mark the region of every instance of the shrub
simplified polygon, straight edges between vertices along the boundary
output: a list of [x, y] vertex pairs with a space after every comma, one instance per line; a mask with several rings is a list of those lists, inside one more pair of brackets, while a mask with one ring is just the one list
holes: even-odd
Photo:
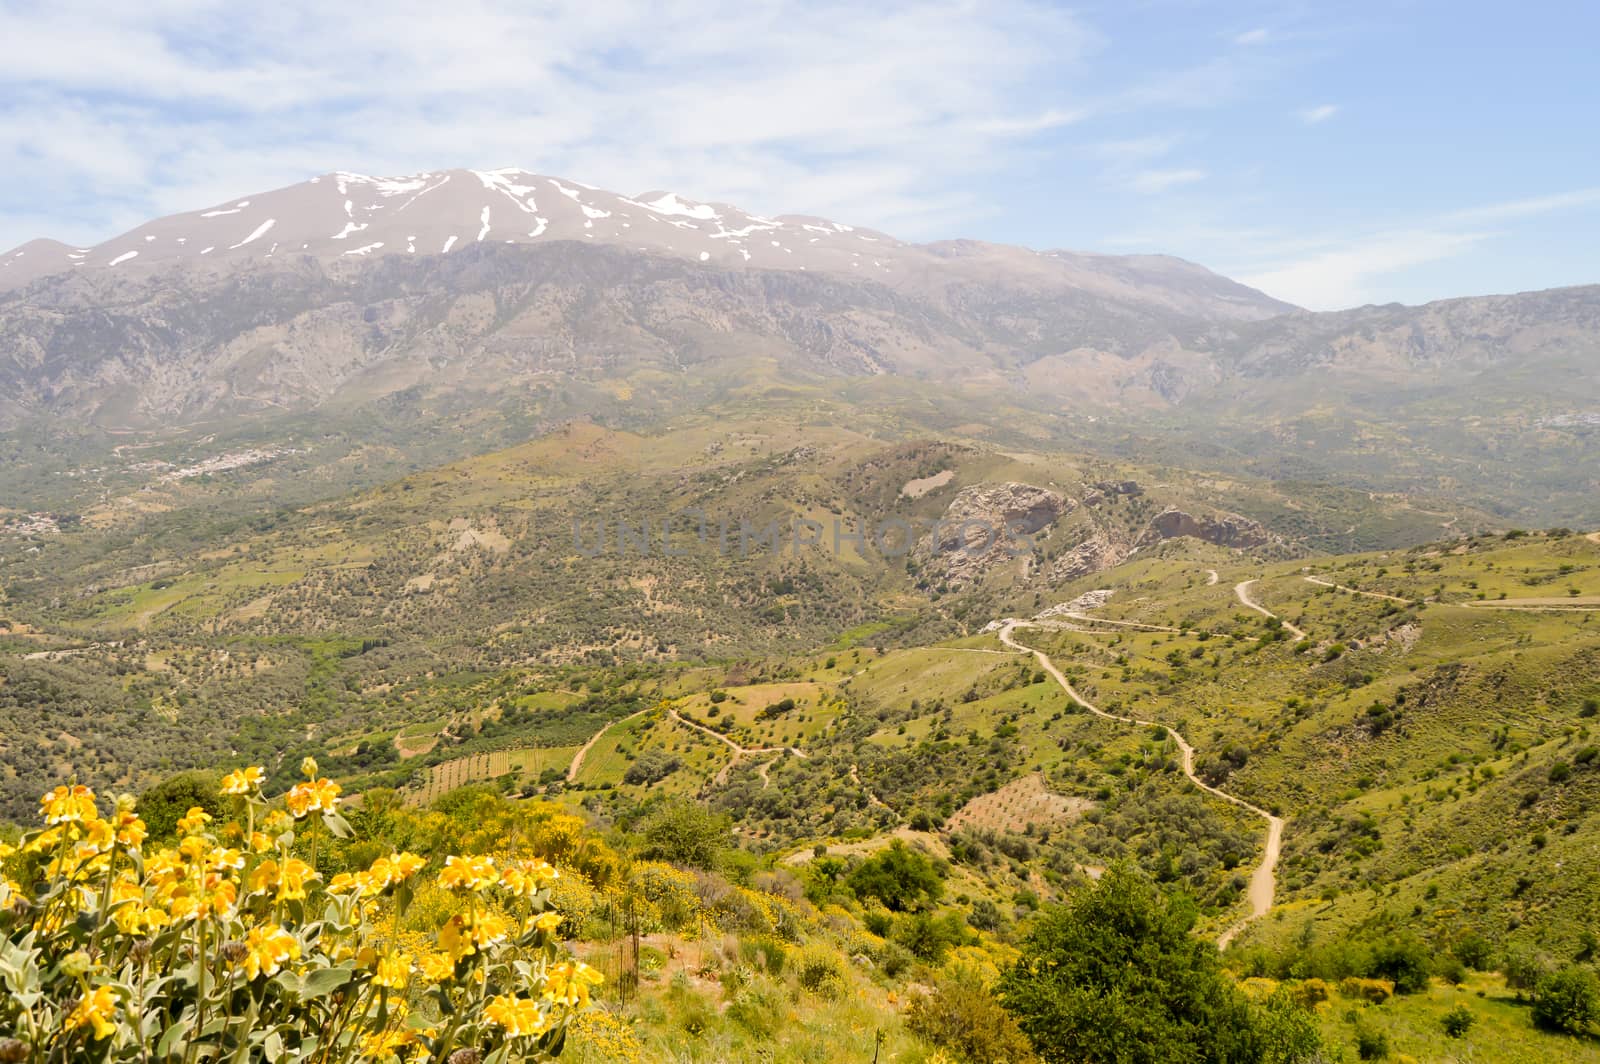
[[[25, 1059], [129, 1061], [186, 1049], [200, 1059], [272, 1059], [313, 1054], [330, 1064], [469, 1049], [478, 1057], [547, 1060], [559, 1053], [569, 1023], [586, 1004], [599, 975], [582, 963], [558, 962], [554, 943], [559, 916], [549, 906], [555, 870], [542, 861], [449, 856], [428, 892], [456, 897], [447, 917], [427, 937], [405, 934], [403, 918], [428, 861], [409, 852], [380, 856], [367, 870], [324, 878], [316, 865], [318, 835], [352, 835], [338, 809], [340, 788], [306, 760], [304, 781], [286, 795], [287, 811], [272, 808], [262, 796], [260, 768], [231, 772], [220, 784], [245, 822], [222, 824], [197, 804], [173, 823], [181, 840], [175, 848], [145, 848], [146, 827], [127, 801], [104, 817], [87, 787], [57, 787], [41, 803], [47, 829], [23, 836], [19, 853], [0, 845], [0, 862], [34, 864], [26, 888], [0, 875], [0, 1031], [28, 1031]], [[408, 1021], [411, 990], [438, 1002], [428, 1028]]]
[[[1073, 894], [1067, 905], [1046, 909], [1037, 920], [1017, 963], [1003, 974], [997, 988], [1001, 999], [1046, 1061], [1149, 1060], [1265, 1060], [1268, 1026], [1222, 971], [1215, 946], [1191, 934], [1197, 913], [1187, 899], [1163, 897], [1149, 880], [1126, 866], [1114, 866], [1092, 885]], [[1137, 1031], [1139, 1055], [1128, 1056], [1128, 1031]], [[1195, 1047], [1206, 1046], [1206, 1056], [1196, 1057]]]
[[1490, 942], [1480, 934], [1469, 931], [1456, 941], [1452, 949], [1455, 957], [1463, 964], [1474, 971], [1488, 971], [1492, 963], [1493, 948]]
[[891, 933], [893, 940], [919, 958], [932, 962], [938, 962], [949, 948], [965, 942], [964, 921], [952, 912], [936, 918], [926, 913], [913, 913], [896, 920]]
[[905, 973], [911, 966], [913, 962], [912, 954], [905, 948], [896, 942], [886, 941], [876, 951], [876, 962], [880, 971], [889, 978], [894, 979]]
[[829, 1000], [839, 997], [845, 988], [847, 974], [845, 965], [837, 952], [825, 946], [818, 944], [803, 948], [795, 962], [796, 980], [802, 988]]
[[905, 846], [897, 839], [890, 847], [865, 860], [847, 875], [846, 883], [860, 899], [876, 898], [891, 910], [901, 912], [915, 908], [923, 903], [936, 901], [943, 894], [943, 879], [934, 863], [926, 856]]
[[137, 815], [145, 822], [149, 836], [154, 839], [163, 840], [173, 837], [178, 820], [190, 809], [197, 806], [214, 818], [223, 816], [225, 811], [218, 791], [219, 779], [214, 773], [190, 771], [177, 774], [154, 785], [139, 796], [136, 807]]
[[1356, 977], [1349, 977], [1340, 982], [1340, 993], [1346, 997], [1360, 999], [1376, 1004], [1381, 1004], [1386, 1001], [1393, 995], [1395, 988], [1393, 983], [1388, 980]]
[[742, 939], [740, 946], [740, 955], [745, 964], [763, 967], [769, 975], [776, 977], [782, 973], [788, 951], [783, 943], [774, 939], [761, 937]]
[[1467, 967], [1453, 954], [1448, 954], [1436, 959], [1434, 971], [1438, 977], [1453, 985], [1459, 985], [1465, 982], [1467, 974]]
[[783, 995], [769, 984], [762, 982], [751, 984], [735, 992], [727, 1007], [728, 1017], [751, 1034], [763, 1040], [771, 1039], [781, 1025], [786, 1005]]
[[664, 779], [682, 767], [681, 759], [662, 750], [649, 750], [638, 757], [625, 771], [623, 779], [625, 783], [632, 785], [652, 785]]
[[1508, 988], [1518, 990], [1532, 990], [1550, 973], [1551, 967], [1548, 958], [1526, 947], [1509, 948], [1502, 964], [1502, 968]]
[[1534, 992], [1532, 1013], [1535, 1024], [1545, 1029], [1574, 1034], [1583, 1034], [1600, 1019], [1600, 981], [1590, 969], [1578, 967], [1567, 967], [1547, 976], [1540, 981]]
[[1471, 1010], [1464, 1004], [1459, 1004], [1444, 1015], [1441, 1019], [1441, 1025], [1446, 1035], [1452, 1038], [1460, 1038], [1465, 1036], [1475, 1022], [1475, 1017]]
[[1292, 985], [1290, 989], [1301, 1006], [1310, 1009], [1328, 1000], [1330, 993], [1329, 985], [1322, 979], [1313, 977], [1302, 980]]
[[1358, 1023], [1355, 1032], [1355, 1039], [1357, 1055], [1360, 1060], [1382, 1060], [1388, 1057], [1390, 1050], [1389, 1040], [1386, 1033], [1362, 1023]]
[[1022, 1064], [1036, 1060], [1031, 1045], [1014, 1018], [999, 1004], [974, 973], [957, 972], [939, 981], [930, 993], [913, 994], [905, 1013], [905, 1024], [911, 1031], [940, 1049], [947, 1050], [971, 1064]]
[[1375, 951], [1373, 958], [1373, 974], [1393, 981], [1395, 991], [1402, 994], [1417, 993], [1427, 988], [1432, 968], [1431, 956], [1426, 946], [1414, 938], [1402, 938], [1382, 942]]
[[642, 830], [645, 843], [642, 853], [645, 857], [709, 870], [715, 866], [729, 836], [730, 820], [724, 815], [715, 813], [697, 803], [676, 799], [662, 802], [646, 817]]

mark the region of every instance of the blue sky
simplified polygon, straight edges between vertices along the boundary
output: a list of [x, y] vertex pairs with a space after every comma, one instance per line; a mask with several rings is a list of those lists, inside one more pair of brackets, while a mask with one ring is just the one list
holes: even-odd
[[1315, 309], [1600, 282], [1600, 78], [1593, 72], [1600, 4], [1399, 2], [1326, 4], [1136, 0], [1059, 4], [1022, 0], [801, 3], [791, 0], [517, 2], [402, 0], [361, 10], [309, 0], [250, 5], [181, 0], [122, 3], [0, 1], [0, 249], [42, 235], [87, 245], [158, 214], [197, 208], [339, 168], [390, 175], [453, 166], [520, 166], [628, 193], [660, 188], [771, 213], [814, 213], [919, 240], [966, 236], [1044, 247], [1178, 254]]

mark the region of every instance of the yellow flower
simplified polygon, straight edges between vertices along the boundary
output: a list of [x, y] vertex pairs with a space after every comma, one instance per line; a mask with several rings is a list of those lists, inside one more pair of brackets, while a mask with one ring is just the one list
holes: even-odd
[[300, 768], [301, 772], [308, 780], [312, 780], [317, 777], [319, 769], [318, 763], [313, 757], [307, 756], [302, 761]]
[[358, 1053], [364, 1059], [385, 1060], [399, 1056], [399, 1050], [416, 1043], [418, 1039], [417, 1032], [404, 1029], [391, 1029], [364, 1035]]
[[116, 838], [119, 843], [132, 849], [137, 849], [142, 846], [147, 837], [147, 830], [145, 822], [130, 810], [119, 810], [115, 816], [113, 823], [116, 833]]
[[42, 796], [40, 803], [42, 815], [47, 825], [52, 825], [96, 819], [95, 796], [89, 788], [79, 785], [59, 786]]
[[553, 911], [547, 911], [529, 920], [529, 928], [548, 933], [554, 933], [563, 919], [562, 915]]
[[457, 913], [448, 920], [438, 933], [439, 946], [455, 961], [504, 940], [508, 933], [508, 925], [504, 919], [492, 913], [483, 913], [475, 916], [465, 913]]
[[553, 1003], [570, 1007], [587, 1006], [589, 999], [589, 988], [603, 982], [602, 974], [582, 962], [565, 962], [554, 966], [549, 970], [543, 996]]
[[391, 951], [378, 958], [374, 976], [372, 981], [374, 985], [394, 989], [403, 989], [409, 980], [411, 969], [411, 954], [402, 952]]
[[191, 806], [184, 817], [177, 820], [177, 829], [180, 834], [191, 835], [202, 830], [205, 824], [212, 821], [213, 817], [198, 806]]
[[548, 1030], [550, 1024], [537, 1002], [531, 999], [499, 994], [484, 1009], [484, 1015], [490, 1022], [504, 1029], [509, 1038], [538, 1036]]
[[171, 923], [170, 917], [162, 910], [136, 902], [131, 902], [116, 908], [111, 919], [126, 936], [135, 937], [158, 930]]
[[211, 848], [209, 841], [204, 836], [196, 835], [186, 835], [179, 843], [178, 852], [186, 860], [193, 863], [198, 863], [206, 857]]
[[431, 983], [442, 983], [453, 977], [455, 962], [449, 955], [442, 953], [429, 953], [421, 956], [418, 962], [418, 966], [423, 976]]
[[92, 853], [101, 853], [111, 849], [115, 842], [116, 834], [112, 825], [104, 820], [95, 819], [85, 822], [85, 839], [84, 844]]
[[257, 791], [265, 779], [264, 770], [258, 766], [249, 766], [227, 774], [223, 778], [219, 789], [222, 794], [233, 795], [248, 795]]
[[281, 970], [284, 964], [301, 956], [300, 944], [292, 935], [277, 925], [269, 923], [250, 928], [246, 942], [247, 951], [242, 963], [248, 979], [252, 980], [259, 975], [273, 976]]
[[480, 891], [494, 884], [497, 878], [493, 859], [486, 856], [474, 856], [466, 857], [448, 856], [439, 877], [439, 884], [447, 889]]
[[16, 848], [0, 840], [0, 861], [8, 858], [16, 853]]
[[207, 866], [214, 869], [230, 869], [236, 871], [241, 870], [244, 866], [244, 857], [237, 849], [229, 848], [212, 848], [206, 856]]
[[102, 1040], [114, 1033], [116, 1028], [110, 1019], [115, 1013], [117, 1004], [113, 989], [109, 986], [100, 986], [83, 996], [64, 1021], [65, 1029], [69, 1031], [89, 1026], [93, 1027], [93, 1040]]
[[428, 864], [425, 858], [410, 852], [401, 852], [394, 855], [391, 860], [397, 879], [407, 878], [415, 874]]
[[539, 890], [552, 885], [559, 877], [559, 873], [548, 863], [542, 860], [523, 860], [506, 869], [501, 877], [502, 885], [511, 893], [520, 897], [528, 897]]
[[276, 901], [301, 900], [307, 898], [307, 882], [320, 876], [312, 866], [295, 857], [285, 857], [282, 863], [271, 859], [265, 860], [252, 871], [249, 878], [249, 892], [254, 894], [276, 887]]
[[286, 796], [286, 805], [296, 819], [315, 811], [332, 812], [338, 807], [341, 790], [340, 785], [329, 779], [324, 778], [313, 781], [298, 784], [290, 790]]
[[65, 829], [61, 827], [53, 827], [39, 833], [30, 841], [24, 842], [23, 851], [29, 853], [43, 853], [53, 849], [66, 837]]

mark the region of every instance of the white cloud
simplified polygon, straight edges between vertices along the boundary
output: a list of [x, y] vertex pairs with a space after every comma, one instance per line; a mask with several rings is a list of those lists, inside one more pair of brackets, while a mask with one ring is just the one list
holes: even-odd
[[1266, 42], [1271, 35], [1266, 28], [1258, 28], [1239, 33], [1233, 39], [1235, 44], [1243, 46], [1251, 46]]
[[1036, 115], [1013, 118], [984, 119], [976, 124], [977, 131], [1007, 136], [1029, 134], [1062, 127], [1081, 120], [1088, 114], [1086, 109], [1071, 110], [1051, 109]]
[[[1232, 249], [1238, 263], [1217, 262], [1232, 277], [1274, 296], [1314, 310], [1338, 309], [1387, 300], [1403, 271], [1485, 250], [1508, 235], [1485, 224], [1600, 206], [1600, 187], [1584, 189], [1481, 205], [1417, 219], [1410, 225], [1378, 228], [1351, 234], [1292, 235], [1270, 230], [1222, 232], [1200, 228], [1181, 234], [1168, 230], [1169, 238], [1209, 241]], [[1141, 246], [1151, 239], [1147, 234], [1125, 237], [1125, 246]]]
[[1412, 230], [1378, 233], [1346, 241], [1258, 272], [1243, 274], [1236, 279], [1276, 297], [1313, 310], [1341, 309], [1380, 300], [1381, 280], [1406, 269], [1451, 258], [1471, 250], [1485, 238], [1484, 234]]
[[1180, 143], [1181, 138], [1175, 135], [1164, 135], [1121, 139], [1101, 142], [1092, 146], [1089, 150], [1095, 157], [1115, 166], [1124, 166], [1147, 162], [1171, 152]]
[[1301, 110], [1298, 114], [1299, 118], [1307, 125], [1314, 125], [1322, 123], [1335, 116], [1340, 110], [1339, 106], [1334, 104], [1325, 104]]
[[1600, 204], [1600, 188], [1588, 188], [1575, 191], [1484, 205], [1453, 212], [1445, 216], [1446, 220], [1465, 223], [1476, 223], [1523, 218], [1551, 212]]
[[1138, 173], [1133, 177], [1132, 184], [1137, 191], [1148, 194], [1157, 194], [1178, 186], [1189, 184], [1203, 180], [1207, 175], [1204, 170], [1189, 168], [1184, 169], [1146, 170]]
[[[985, 208], [952, 190], [974, 175], [1002, 172], [1028, 138], [1080, 119], [1083, 101], [1061, 97], [1062, 78], [1099, 39], [1070, 14], [1042, 0], [894, 0], [865, 6], [842, 0], [695, 0], [666, 6], [642, 0], [529, 4], [508, 0], [395, 0], [381, 10], [303, 0], [244, 6], [216, 0], [66, 1], [49, 4], [0, 4], [0, 36], [9, 46], [0, 73], [0, 204], [30, 204], [31, 216], [0, 206], [0, 248], [35, 236], [40, 213], [56, 214], [55, 235], [68, 240], [98, 239], [149, 214], [193, 207], [339, 168], [394, 174], [452, 166], [524, 166], [631, 193], [656, 186], [764, 210], [809, 211], [877, 225], [921, 226]], [[48, 190], [56, 210], [40, 211], [39, 190]]]

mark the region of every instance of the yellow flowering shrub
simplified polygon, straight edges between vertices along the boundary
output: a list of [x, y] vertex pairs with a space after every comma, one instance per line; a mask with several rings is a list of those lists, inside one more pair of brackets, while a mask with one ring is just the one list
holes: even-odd
[[[599, 973], [557, 953], [562, 919], [549, 897], [561, 874], [544, 860], [451, 855], [438, 868], [411, 852], [381, 854], [363, 870], [324, 877], [303, 837], [324, 830], [345, 838], [352, 832], [339, 811], [340, 789], [307, 759], [305, 782], [294, 787], [276, 810], [261, 796], [262, 770], [250, 767], [226, 775], [220, 789], [235, 800], [241, 820], [220, 824], [198, 807], [179, 820], [176, 844], [147, 851], [144, 825], [126, 797], [103, 817], [94, 794], [82, 786], [59, 786], [41, 799], [43, 828], [0, 850], [0, 1032], [8, 1061], [400, 1061], [470, 1060], [483, 1064], [550, 1059], [561, 1053], [571, 1022], [586, 1011]], [[405, 913], [419, 887], [452, 903], [439, 906], [432, 927], [418, 930]], [[297, 832], [310, 860], [295, 851]]]

